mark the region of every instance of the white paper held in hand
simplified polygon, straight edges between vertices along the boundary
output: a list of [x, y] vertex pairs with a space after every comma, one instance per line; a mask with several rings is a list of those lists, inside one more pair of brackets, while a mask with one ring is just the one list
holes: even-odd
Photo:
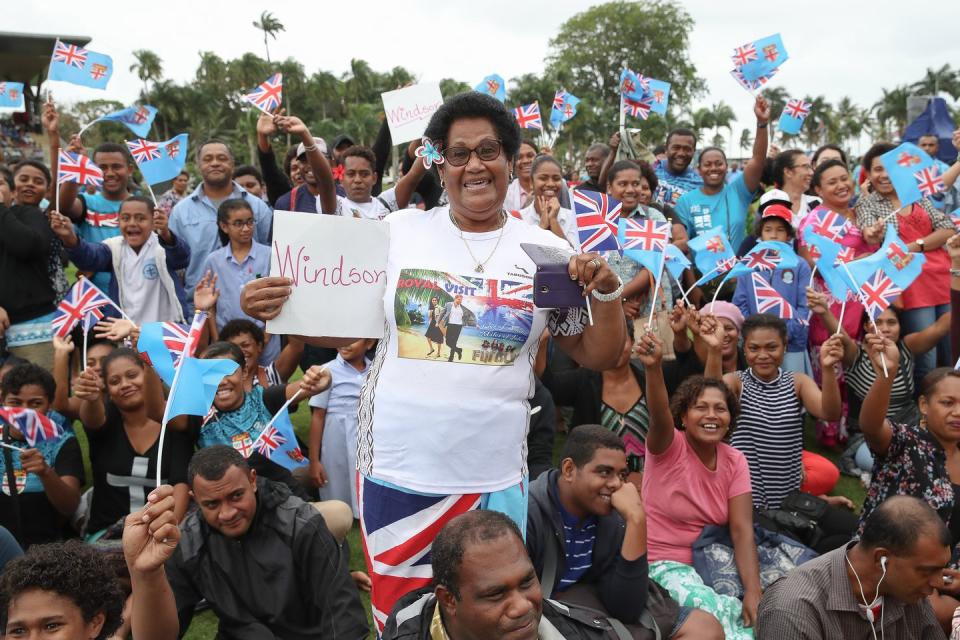
[[386, 269], [389, 244], [389, 227], [386, 222], [329, 215], [318, 215], [281, 211], [275, 211], [274, 216], [270, 275], [290, 278], [293, 282], [291, 295], [278, 317], [267, 322], [266, 331], [272, 334], [284, 334], [334, 337], [379, 338], [383, 336], [385, 318], [383, 300], [386, 288]]

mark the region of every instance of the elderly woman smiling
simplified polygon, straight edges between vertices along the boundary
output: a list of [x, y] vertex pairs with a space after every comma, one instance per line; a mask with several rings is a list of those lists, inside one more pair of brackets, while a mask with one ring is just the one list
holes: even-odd
[[[387, 217], [391, 235], [383, 306], [388, 320], [360, 400], [358, 465], [360, 473], [361, 517], [366, 553], [374, 582], [372, 601], [377, 624], [381, 626], [396, 599], [411, 589], [430, 583], [429, 568], [419, 565], [414, 578], [403, 562], [427, 552], [432, 535], [416, 536], [428, 527], [439, 527], [462, 511], [479, 507], [504, 511], [522, 527], [526, 520], [525, 438], [534, 386], [532, 365], [541, 332], [548, 327], [559, 347], [589, 369], [604, 370], [616, 364], [625, 340], [620, 281], [600, 255], [588, 253], [569, 258], [568, 272], [592, 299], [593, 326], [588, 325], [584, 309], [535, 309], [529, 294], [535, 265], [520, 247], [521, 242], [567, 248], [567, 242], [550, 232], [507, 215], [503, 205], [521, 135], [515, 120], [499, 101], [475, 91], [450, 98], [433, 116], [425, 134], [442, 150], [445, 161], [437, 166], [450, 206], [398, 212]], [[410, 300], [427, 302], [436, 295], [443, 316], [447, 344], [456, 343], [457, 359], [425, 359], [421, 332], [410, 330], [405, 307]], [[252, 281], [244, 289], [242, 305], [246, 313], [264, 320], [276, 317], [290, 292], [290, 280], [273, 277]], [[483, 340], [498, 342], [517, 356], [493, 360], [481, 357]], [[352, 339], [304, 338], [308, 343], [329, 346], [351, 343]]]

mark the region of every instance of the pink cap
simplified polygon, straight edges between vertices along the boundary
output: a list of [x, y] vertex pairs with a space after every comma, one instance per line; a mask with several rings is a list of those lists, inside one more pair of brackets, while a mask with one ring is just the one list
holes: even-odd
[[744, 318], [739, 308], [735, 305], [729, 302], [721, 301], [717, 301], [702, 307], [701, 313], [714, 316], [718, 318], [724, 318], [730, 321], [740, 330], [744, 322]]

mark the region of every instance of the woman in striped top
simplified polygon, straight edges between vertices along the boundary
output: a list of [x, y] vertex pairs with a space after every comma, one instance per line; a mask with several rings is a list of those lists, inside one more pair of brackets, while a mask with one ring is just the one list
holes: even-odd
[[[766, 314], [759, 314], [747, 318], [743, 325], [744, 355], [749, 368], [724, 375], [724, 383], [740, 398], [741, 412], [736, 431], [730, 443], [747, 457], [750, 468], [753, 503], [759, 509], [777, 509], [787, 495], [800, 489], [803, 479], [802, 451], [803, 445], [803, 417], [804, 409], [820, 419], [837, 420], [841, 413], [841, 400], [834, 367], [843, 354], [840, 338], [835, 336], [827, 340], [821, 349], [820, 360], [823, 370], [823, 392], [808, 375], [781, 369], [787, 342], [787, 329], [782, 319]], [[708, 368], [707, 376], [720, 374]]]
[[[875, 319], [876, 326], [881, 336], [896, 344], [900, 355], [899, 368], [890, 370], [893, 380], [886, 417], [893, 422], [912, 423], [919, 421], [919, 415], [915, 400], [914, 369], [916, 355], [924, 353], [935, 346], [949, 332], [951, 313], [944, 314], [933, 324], [916, 333], [901, 335], [900, 311], [890, 306]], [[876, 377], [868, 355], [844, 330], [838, 333], [843, 342], [844, 355], [842, 362], [847, 383], [849, 407], [848, 426], [850, 430], [849, 444], [841, 459], [841, 470], [853, 469], [850, 463], [843, 464], [844, 459], [852, 460], [854, 456], [866, 462], [862, 470], [869, 473], [874, 463], [866, 450], [859, 452], [861, 448], [866, 449], [858, 420], [863, 402]], [[838, 322], [828, 305], [825, 294], [808, 289], [808, 305], [812, 312], [821, 318], [826, 328], [833, 334], [837, 333]], [[869, 333], [873, 331], [873, 324], [865, 312], [862, 320], [863, 330]]]

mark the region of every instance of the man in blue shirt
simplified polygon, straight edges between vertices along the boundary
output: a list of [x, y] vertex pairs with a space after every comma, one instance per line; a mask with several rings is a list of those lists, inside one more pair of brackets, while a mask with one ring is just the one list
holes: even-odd
[[741, 174], [727, 185], [726, 178], [728, 167], [725, 153], [719, 147], [708, 147], [701, 152], [698, 162], [698, 170], [703, 180], [703, 186], [680, 197], [675, 208], [677, 221], [683, 224], [691, 238], [716, 226], [722, 227], [732, 247], [739, 247], [745, 236], [745, 224], [749, 206], [759, 186], [767, 151], [768, 139], [767, 127], [770, 115], [770, 106], [765, 98], [758, 95], [753, 109], [757, 120], [757, 129], [751, 158], [746, 164]]
[[[918, 138], [917, 145], [919, 147], [933, 158], [935, 166], [937, 167], [941, 175], [945, 173], [949, 170], [950, 166], [938, 158], [939, 146], [939, 138], [935, 133], [923, 134]], [[943, 191], [934, 194], [929, 198], [933, 205], [940, 211], [945, 211], [947, 207], [946, 196], [948, 195], [948, 191]]]
[[[128, 190], [128, 182], [132, 173], [132, 165], [130, 157], [124, 145], [105, 141], [93, 151], [92, 161], [103, 171], [102, 191], [94, 194], [79, 193], [79, 185], [75, 183], [66, 183], [60, 186], [60, 200], [61, 212], [74, 222], [77, 236], [86, 242], [97, 243], [120, 235], [119, 224], [119, 211], [123, 202], [131, 195]], [[91, 280], [101, 291], [108, 292], [111, 280], [111, 272], [97, 272], [92, 275]], [[81, 142], [77, 139], [72, 141], [69, 150], [83, 153]]]
[[665, 159], [658, 160], [652, 165], [658, 181], [657, 187], [653, 195], [653, 199], [657, 204], [673, 207], [684, 193], [698, 188], [703, 184], [703, 180], [697, 172], [690, 167], [696, 148], [696, 137], [693, 131], [685, 128], [677, 128], [668, 134], [665, 151], [666, 155]]
[[196, 154], [196, 161], [203, 180], [193, 192], [178, 203], [171, 212], [169, 227], [174, 234], [184, 240], [190, 248], [190, 263], [186, 271], [185, 284], [188, 300], [192, 300], [194, 289], [203, 275], [203, 268], [207, 255], [220, 248], [222, 244], [218, 232], [217, 212], [220, 204], [229, 198], [241, 198], [249, 204], [255, 218], [254, 239], [261, 244], [269, 244], [272, 225], [272, 212], [269, 206], [260, 199], [248, 193], [232, 179], [235, 164], [233, 155], [227, 144], [220, 140], [212, 139], [200, 144]]

